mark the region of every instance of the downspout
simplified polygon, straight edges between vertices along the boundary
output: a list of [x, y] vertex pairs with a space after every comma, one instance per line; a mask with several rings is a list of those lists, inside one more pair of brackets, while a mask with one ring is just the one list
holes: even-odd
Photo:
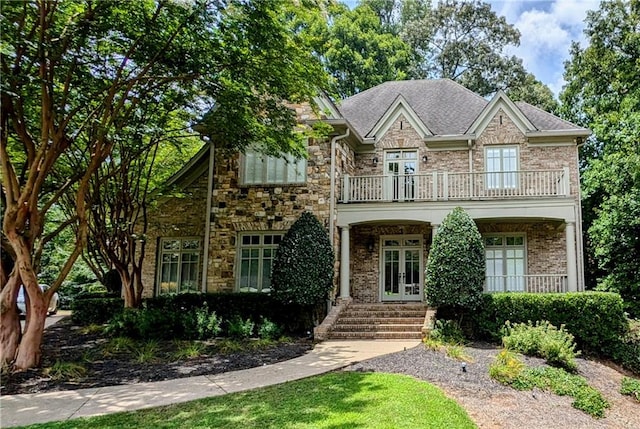
[[348, 127], [345, 134], [339, 135], [332, 138], [331, 143], [331, 150], [330, 173], [330, 217], [329, 222], [330, 238], [330, 242], [333, 249], [334, 243], [334, 222], [335, 213], [334, 215], [335, 207], [335, 183], [336, 179], [335, 177], [335, 173], [336, 144], [338, 140], [348, 137], [350, 134], [350, 130]]
[[202, 276], [201, 288], [203, 293], [207, 293], [208, 258], [209, 256], [211, 213], [212, 205], [212, 195], [214, 175], [214, 150], [215, 148], [213, 140], [210, 140], [208, 174], [207, 195], [207, 199], [205, 217], [205, 225], [203, 261]]

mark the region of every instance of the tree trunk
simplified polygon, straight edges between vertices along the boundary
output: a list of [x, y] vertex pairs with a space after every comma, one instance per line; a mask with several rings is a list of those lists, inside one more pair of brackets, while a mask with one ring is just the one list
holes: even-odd
[[16, 301], [21, 281], [19, 275], [10, 276], [0, 293], [0, 366], [4, 367], [10, 365], [16, 355], [21, 335], [21, 330], [18, 311], [17, 310]]

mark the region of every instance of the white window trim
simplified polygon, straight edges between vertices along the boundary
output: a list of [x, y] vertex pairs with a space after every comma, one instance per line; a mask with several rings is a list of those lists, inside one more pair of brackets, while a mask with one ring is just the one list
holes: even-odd
[[[516, 248], [522, 248], [524, 252], [523, 263], [523, 276], [527, 277], [528, 273], [528, 249], [527, 234], [524, 232], [503, 232], [499, 233], [492, 233], [482, 234], [483, 245], [485, 248], [485, 254], [484, 256], [486, 265], [486, 248], [494, 249], [501, 248], [499, 249]], [[485, 238], [490, 238], [493, 237], [503, 237], [506, 241], [506, 237], [523, 237], [523, 244], [520, 246], [507, 246], [505, 240], [501, 246], [487, 246], [485, 242]], [[505, 258], [506, 254], [503, 257], [503, 267], [506, 268]], [[504, 270], [502, 276], [505, 276]], [[525, 281], [525, 290], [526, 288], [526, 279]]]
[[[520, 147], [517, 145], [491, 145], [484, 147], [484, 171], [487, 176], [485, 180], [487, 180], [487, 189], [495, 190], [506, 189], [517, 189], [519, 186], [519, 180], [518, 173], [520, 170]], [[516, 163], [515, 170], [490, 171], [488, 163], [489, 159], [488, 154], [489, 150], [495, 150], [497, 149], [501, 150], [508, 149], [515, 149], [516, 155]], [[489, 174], [500, 174], [502, 173], [513, 173], [515, 178], [515, 182], [514, 186], [504, 186], [504, 182], [502, 176], [500, 179], [500, 186], [489, 187]]]
[[[198, 266], [196, 269], [197, 277], [195, 281], [199, 291], [200, 279], [200, 273], [203, 261], [203, 241], [202, 237], [192, 236], [186, 237], [160, 237], [158, 242], [157, 259], [158, 259], [156, 273], [156, 295], [164, 294], [161, 287], [162, 281], [163, 255], [166, 253], [172, 253], [176, 250], [164, 250], [164, 242], [171, 241], [180, 241], [180, 247], [177, 251], [179, 255], [178, 266], [178, 293], [183, 293], [179, 291], [181, 285], [180, 285], [179, 280], [181, 276], [182, 264], [182, 256], [186, 253], [197, 253], [198, 257]], [[183, 249], [182, 246], [184, 241], [193, 241], [195, 240], [199, 241], [199, 245], [198, 249]]]
[[[241, 290], [242, 260], [242, 249], [261, 249], [259, 260], [258, 273], [260, 286], [262, 286], [262, 279], [264, 256], [262, 250], [267, 249], [272, 249], [276, 250], [280, 245], [264, 245], [264, 236], [271, 235], [280, 235], [284, 238], [286, 231], [279, 231], [269, 230], [267, 231], [244, 231], [238, 234], [236, 246], [237, 247], [236, 254], [235, 285], [235, 291], [243, 293], [262, 292], [262, 290], [252, 291], [245, 291]], [[260, 236], [260, 244], [256, 245], [242, 245], [243, 237], [248, 236], [252, 236], [256, 235]]]
[[[265, 163], [270, 160], [283, 162], [285, 171], [284, 171], [283, 175], [285, 179], [281, 182], [267, 180], [267, 167], [263, 168], [262, 180], [254, 182], [247, 182], [246, 177], [246, 155], [241, 153], [240, 160], [240, 171], [239, 184], [244, 187], [255, 186], [301, 186], [307, 184], [307, 158], [304, 157], [298, 158], [293, 157], [293, 155], [285, 154], [281, 157], [267, 155], [259, 151], [249, 149], [248, 152], [254, 153], [256, 157], [260, 157], [262, 162]], [[303, 180], [290, 182], [288, 180], [288, 175], [290, 166], [295, 167], [298, 162], [302, 163], [301, 168], [304, 176]]]

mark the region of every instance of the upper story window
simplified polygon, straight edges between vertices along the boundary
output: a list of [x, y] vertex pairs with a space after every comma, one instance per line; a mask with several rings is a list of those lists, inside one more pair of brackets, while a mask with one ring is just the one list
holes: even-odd
[[486, 162], [485, 169], [487, 173], [487, 188], [492, 189], [512, 189], [518, 187], [518, 178], [517, 174], [518, 168], [518, 152], [517, 147], [508, 147], [492, 147], [486, 148], [485, 157]]
[[239, 237], [238, 270], [237, 276], [238, 290], [241, 292], [270, 292], [271, 284], [271, 271], [273, 262], [277, 248], [285, 234], [283, 232], [266, 232], [244, 233]]
[[288, 154], [281, 158], [267, 155], [253, 151], [247, 151], [242, 158], [241, 185], [302, 184], [306, 183], [306, 158], [301, 158], [297, 159], [292, 155]]
[[202, 241], [198, 238], [161, 238], [159, 250], [158, 291], [161, 294], [169, 293], [198, 292], [200, 262], [202, 247]]

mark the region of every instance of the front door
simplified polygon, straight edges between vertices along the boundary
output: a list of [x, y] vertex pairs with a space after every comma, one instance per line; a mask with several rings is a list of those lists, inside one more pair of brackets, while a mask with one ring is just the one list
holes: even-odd
[[386, 174], [385, 199], [396, 201], [413, 200], [415, 197], [415, 178], [414, 176], [417, 172], [417, 150], [397, 150], [395, 151], [387, 151], [385, 154], [385, 170]]
[[386, 236], [381, 239], [382, 243], [381, 248], [382, 255], [381, 260], [381, 296], [381, 301], [422, 301], [423, 279], [422, 274], [423, 268], [422, 236]]

